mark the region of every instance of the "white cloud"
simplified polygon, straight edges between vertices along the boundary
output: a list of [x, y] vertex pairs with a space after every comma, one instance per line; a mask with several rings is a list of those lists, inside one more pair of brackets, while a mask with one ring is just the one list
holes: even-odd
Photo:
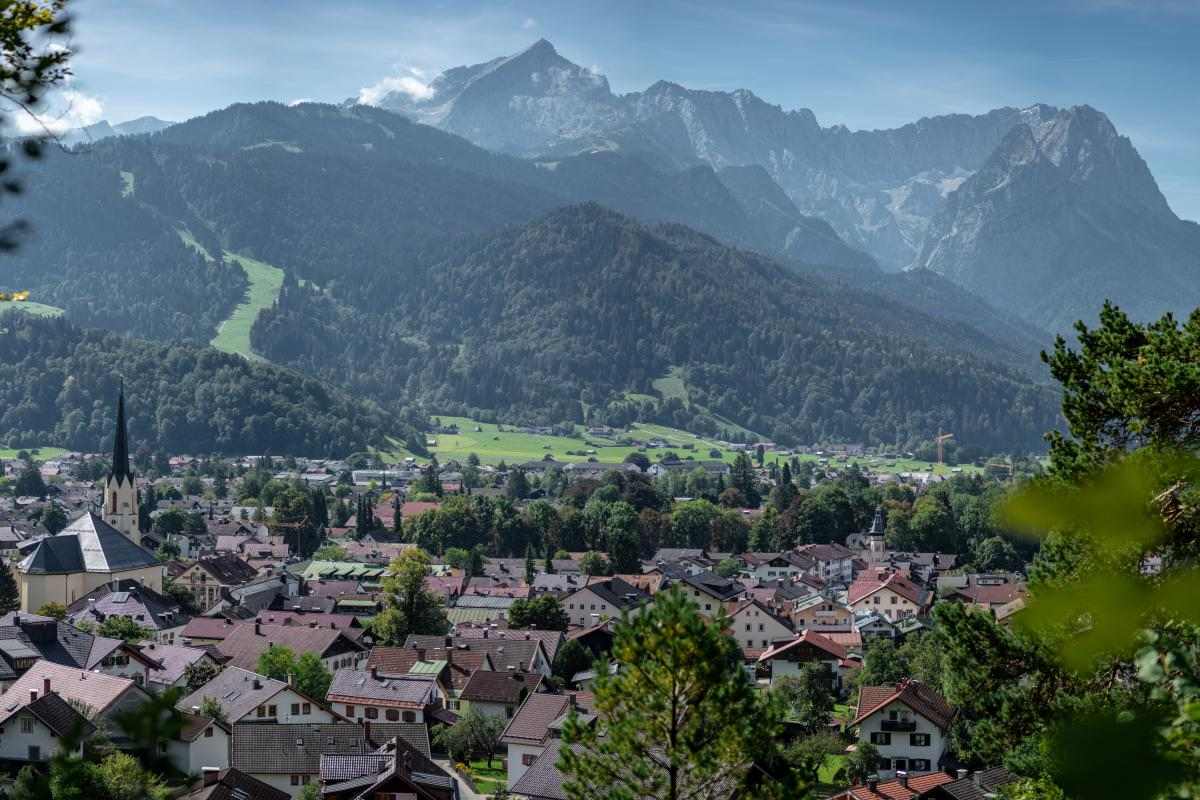
[[303, 97], [304, 98], [299, 98], [289, 101], [287, 105], [290, 107], [294, 107], [301, 104], [314, 102], [313, 98]]
[[92, 125], [103, 120], [103, 102], [99, 98], [74, 89], [65, 89], [48, 98], [44, 104], [43, 110], [34, 117], [22, 110], [17, 110], [11, 114], [11, 119], [18, 135], [40, 134], [48, 132], [55, 134], [60, 134], [68, 130]]
[[532, 17], [528, 17], [522, 22], [521, 27], [525, 30], [529, 30], [538, 27], [538, 21]]
[[[377, 105], [388, 93], [397, 92], [409, 95], [413, 100], [423, 100], [432, 97], [435, 92], [415, 74], [385, 77], [374, 85], [359, 89], [358, 102], [364, 105]], [[408, 73], [415, 73], [415, 70], [407, 69]]]

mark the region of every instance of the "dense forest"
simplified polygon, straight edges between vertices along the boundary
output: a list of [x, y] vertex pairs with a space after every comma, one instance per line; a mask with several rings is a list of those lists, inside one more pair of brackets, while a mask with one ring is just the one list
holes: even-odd
[[344, 455], [379, 443], [388, 433], [412, 440], [412, 428], [369, 402], [357, 400], [318, 381], [287, 370], [189, 344], [158, 344], [98, 331], [84, 331], [61, 319], [35, 318], [15, 311], [0, 316], [0, 431], [6, 432], [0, 441], [10, 447], [57, 445], [91, 452], [111, 447], [115, 397], [123, 380], [129, 406], [130, 436], [136, 446], [167, 452]]
[[[271, 358], [334, 378], [347, 372], [353, 384], [375, 392], [389, 388], [433, 407], [475, 412], [494, 408], [514, 420], [620, 422], [622, 417], [671, 413], [673, 423], [704, 428], [698, 417], [722, 417], [783, 442], [850, 440], [904, 445], [926, 438], [941, 427], [980, 447], [1036, 447], [1043, 432], [1055, 424], [1054, 396], [1018, 374], [982, 361], [959, 348], [977, 332], [939, 322], [896, 304], [811, 277], [797, 276], [764, 257], [730, 248], [676, 224], [648, 228], [597, 205], [559, 209], [541, 220], [463, 245], [460, 251], [387, 296], [387, 313], [356, 310], [289, 281], [276, 308], [261, 315], [251, 335], [256, 349]], [[653, 394], [653, 381], [682, 366], [688, 399], [642, 409], [641, 400], [625, 401], [626, 393]], [[346, 350], [329, 334], [338, 328], [360, 330], [361, 346]], [[947, 335], [945, 346], [933, 346], [933, 329]], [[383, 294], [384, 285], [363, 287]]]

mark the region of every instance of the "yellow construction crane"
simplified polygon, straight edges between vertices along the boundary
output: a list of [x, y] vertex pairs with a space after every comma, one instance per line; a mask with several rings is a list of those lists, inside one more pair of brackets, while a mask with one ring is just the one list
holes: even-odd
[[944, 463], [944, 443], [948, 440], [954, 437], [954, 433], [942, 433], [940, 429], [935, 441], [937, 452], [937, 461], [940, 466]]

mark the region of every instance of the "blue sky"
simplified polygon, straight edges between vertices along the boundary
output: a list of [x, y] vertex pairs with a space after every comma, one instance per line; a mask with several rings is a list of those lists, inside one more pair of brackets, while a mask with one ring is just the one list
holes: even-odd
[[786, 108], [810, 107], [823, 125], [844, 124], [852, 128], [889, 128], [925, 116], [955, 112], [978, 113], [1003, 105], [1088, 103], [1107, 113], [1145, 157], [1175, 212], [1200, 221], [1200, 0], [1044, 0], [1040, 2], [784, 2], [780, 0], [581, 2], [411, 0], [402, 2], [286, 0], [79, 0], [76, 6], [77, 59], [70, 118], [118, 122], [147, 113], [176, 121], [236, 102], [260, 99], [338, 101], [387, 79], [427, 80], [442, 69], [514, 52], [545, 36], [567, 58], [605, 73], [616, 92], [639, 91], [660, 78], [710, 90], [744, 88]]

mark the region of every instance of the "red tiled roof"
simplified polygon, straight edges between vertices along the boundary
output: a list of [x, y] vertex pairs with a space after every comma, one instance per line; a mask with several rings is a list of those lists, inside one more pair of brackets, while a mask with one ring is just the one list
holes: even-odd
[[898, 701], [944, 730], [948, 728], [955, 712], [942, 695], [932, 688], [918, 681], [905, 679], [894, 686], [861, 686], [856, 716], [850, 725], [856, 725], [868, 716]]
[[864, 785], [855, 786], [835, 796], [830, 800], [912, 800], [939, 786], [953, 781], [955, 777], [943, 772], [925, 774], [907, 778], [907, 787], [901, 785], [899, 780], [881, 782], [873, 790]]
[[402, 518], [408, 518], [429, 511], [439, 509], [440, 503], [435, 502], [413, 501], [402, 503], [401, 510], [401, 514]]
[[865, 575], [854, 581], [848, 589], [847, 601], [852, 604], [882, 589], [887, 588], [917, 605], [921, 605], [924, 600], [924, 591], [911, 581], [898, 573], [888, 573], [883, 579], [878, 575]]
[[592, 708], [593, 696], [589, 693], [568, 693], [558, 694], [534, 693], [529, 695], [513, 717], [503, 734], [502, 741], [523, 744], [540, 744], [546, 741], [552, 723], [567, 713], [571, 697], [575, 698], [576, 706], [581, 713], [590, 712]]
[[817, 648], [840, 660], [846, 658], [846, 651], [844, 647], [825, 636], [810, 629], [805, 631], [799, 636], [791, 640], [776, 644], [760, 656], [759, 661], [765, 661], [770, 660], [791, 649], [803, 644], [807, 644]]
[[977, 604], [988, 606], [1000, 606], [1013, 601], [1026, 595], [1026, 589], [1023, 583], [1006, 583], [997, 585], [972, 585], [958, 589], [955, 593]]
[[193, 617], [182, 630], [181, 636], [185, 638], [192, 638], [222, 640], [231, 632], [235, 626], [231, 620], [221, 617]]

